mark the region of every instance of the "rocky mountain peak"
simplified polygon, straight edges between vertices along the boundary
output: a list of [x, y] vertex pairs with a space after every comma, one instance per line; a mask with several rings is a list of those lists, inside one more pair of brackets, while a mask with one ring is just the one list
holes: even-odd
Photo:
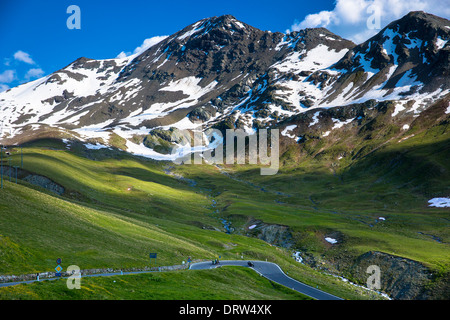
[[450, 91], [449, 63], [450, 49], [448, 45], [450, 24], [448, 20], [420, 12], [413, 12], [387, 26], [372, 38], [358, 45], [335, 34], [324, 28], [310, 28], [286, 34], [264, 31], [241, 22], [231, 15], [226, 15], [199, 20], [166, 38], [139, 55], [123, 59], [96, 60], [81, 58], [50, 75], [0, 94], [0, 110], [4, 116], [2, 120], [9, 133], [3, 136], [12, 138], [27, 136], [23, 128], [30, 126], [37, 127], [54, 126], [75, 132], [79, 137], [101, 138], [106, 145], [112, 131], [127, 141], [127, 145], [147, 151], [145, 147], [132, 145], [154, 129], [180, 128], [194, 128], [197, 120], [203, 120], [205, 127], [253, 129], [259, 127], [270, 127], [301, 113], [314, 113], [315, 108], [344, 106], [371, 100], [397, 100], [417, 113]]
[[294, 46], [293, 46], [295, 51], [304, 50], [310, 50], [316, 47], [320, 44], [325, 45], [331, 49], [340, 50], [346, 48], [352, 48], [356, 45], [351, 41], [344, 39], [325, 28], [321, 27], [319, 28], [309, 28], [303, 29], [299, 31], [295, 31], [290, 33], [286, 36]]
[[[347, 78], [352, 73], [359, 72], [365, 76], [359, 76], [356, 85], [362, 89], [366, 84], [371, 86], [378, 85], [385, 89], [393, 90], [400, 87], [404, 87], [408, 95], [427, 92], [446, 90], [450, 85], [448, 78], [450, 48], [447, 43], [450, 38], [450, 21], [446, 19], [422, 12], [412, 12], [401, 18], [392, 22], [371, 38], [349, 51], [346, 56], [335, 65], [335, 69], [347, 70]], [[361, 97], [366, 91], [361, 90]]]
[[439, 29], [445, 29], [445, 27], [450, 25], [448, 20], [444, 18], [431, 14], [421, 11], [411, 11], [406, 15], [396, 21], [395, 21], [388, 25], [397, 25], [405, 31], [413, 29], [419, 31], [424, 28], [426, 29], [430, 28]]
[[254, 27], [248, 25], [240, 21], [233, 16], [228, 14], [220, 16], [216, 17], [212, 17], [205, 20], [210, 23], [211, 28], [228, 29], [228, 30], [233, 29], [237, 29], [241, 28], [243, 29], [247, 28], [254, 29]]
[[200, 38], [207, 36], [211, 36], [226, 37], [230, 39], [235, 38], [239, 38], [239, 36], [246, 35], [256, 32], [261, 31], [236, 19], [233, 15], [223, 15], [200, 20], [190, 25], [173, 35], [173, 40], [177, 40], [181, 42], [187, 42], [193, 39]]

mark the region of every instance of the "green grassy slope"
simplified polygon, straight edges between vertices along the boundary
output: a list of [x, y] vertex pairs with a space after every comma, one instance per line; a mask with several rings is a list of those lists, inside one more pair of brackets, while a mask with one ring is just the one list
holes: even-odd
[[[402, 141], [389, 143], [375, 152], [357, 159], [346, 157], [338, 162], [332, 157], [303, 157], [298, 148], [289, 149], [282, 157], [284, 165], [276, 176], [261, 176], [256, 166], [226, 166], [231, 177], [221, 173], [217, 167], [208, 165], [191, 165], [175, 166], [174, 171], [196, 182], [194, 187], [165, 173], [168, 164], [133, 157], [121, 152], [104, 150], [88, 151], [77, 145], [70, 150], [59, 140], [43, 140], [28, 144], [24, 149], [25, 170], [48, 177], [65, 188], [66, 192], [62, 197], [24, 182], [17, 184], [5, 181], [5, 188], [0, 193], [0, 274], [22, 274], [54, 270], [56, 258], [61, 257], [66, 265], [75, 264], [84, 269], [110, 267], [115, 268], [142, 267], [148, 265], [148, 252], [158, 252], [158, 265], [179, 264], [189, 256], [195, 259], [212, 259], [220, 256], [224, 259], [266, 259], [277, 263], [293, 277], [348, 299], [366, 297], [361, 291], [294, 261], [289, 250], [272, 246], [261, 240], [249, 237], [248, 226], [258, 220], [268, 224], [286, 225], [292, 230], [294, 247], [315, 257], [319, 265], [337, 257], [349, 260], [372, 249], [416, 260], [439, 272], [448, 272], [450, 258], [448, 247], [448, 209], [427, 207], [427, 200], [435, 196], [448, 195], [449, 153], [449, 133], [437, 127]], [[232, 223], [235, 233], [225, 234], [221, 218]], [[339, 245], [331, 245], [323, 239], [329, 234], [339, 237]], [[13, 150], [12, 162], [19, 163], [18, 150]], [[438, 237], [439, 242], [428, 235]]]
[[[100, 268], [136, 268], [148, 266], [148, 252], [158, 252], [158, 265], [179, 264], [190, 256], [194, 259], [212, 259], [220, 256], [224, 259], [261, 259], [276, 262], [292, 276], [307, 283], [348, 298], [362, 298], [367, 297], [363, 290], [356, 291], [351, 287], [332, 277], [324, 275], [294, 261], [287, 250], [272, 246], [261, 240], [235, 234], [226, 234], [212, 204], [213, 194], [205, 187], [192, 187], [164, 173], [164, 165], [127, 156], [120, 159], [97, 161], [87, 159], [68, 151], [29, 146], [24, 150], [25, 170], [44, 175], [66, 187], [68, 196], [58, 196], [46, 190], [21, 181], [17, 184], [5, 180], [5, 188], [1, 191], [0, 258], [1, 274], [23, 274], [53, 271], [56, 257], [62, 258], [64, 267], [74, 263], [83, 269]], [[218, 184], [224, 176], [216, 172], [214, 178]], [[14, 154], [13, 161], [18, 161], [18, 154]], [[131, 184], [133, 190], [127, 190]], [[151, 192], [153, 197], [147, 195]]]
[[[234, 221], [237, 228], [245, 232], [251, 218], [290, 226], [297, 234], [297, 246], [306, 251], [333, 256], [350, 250], [355, 255], [371, 250], [376, 250], [417, 260], [436, 270], [448, 270], [450, 258], [448, 247], [449, 240], [448, 223], [449, 208], [434, 208], [427, 206], [430, 198], [450, 195], [450, 131], [446, 120], [425, 130], [419, 130], [421, 122], [417, 120], [410, 130], [387, 142], [382, 139], [375, 143], [374, 152], [359, 152], [365, 147], [360, 137], [362, 129], [352, 128], [352, 132], [338, 140], [313, 142], [298, 146], [294, 145], [288, 146], [281, 158], [283, 165], [276, 176], [260, 176], [257, 166], [225, 166], [236, 179], [227, 181], [225, 177], [219, 179], [224, 185], [217, 188], [227, 190], [218, 197], [218, 201], [224, 205], [223, 215]], [[178, 169], [188, 177], [201, 180], [204, 169], [191, 166]], [[324, 242], [324, 235], [333, 233], [342, 236], [341, 246], [331, 247]], [[386, 126], [380, 125], [381, 130], [372, 132], [374, 136], [385, 136]], [[205, 185], [214, 186], [216, 182], [204, 181]], [[387, 220], [378, 220], [380, 216]]]
[[27, 285], [19, 285], [0, 289], [0, 299], [21, 299], [32, 300], [36, 299], [55, 300], [85, 300], [89, 299], [102, 300], [228, 300], [275, 300], [279, 299], [288, 300], [309, 300], [311, 299], [294, 291], [265, 279], [249, 269], [228, 267], [214, 270], [178, 271], [172, 272], [105, 277], [81, 278], [81, 289], [68, 290], [65, 279], [35, 283]]

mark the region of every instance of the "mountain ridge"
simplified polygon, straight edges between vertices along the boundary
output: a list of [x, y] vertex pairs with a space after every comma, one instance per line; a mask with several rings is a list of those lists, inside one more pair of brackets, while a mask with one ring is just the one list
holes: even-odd
[[[99, 60], [82, 57], [46, 77], [18, 86], [0, 94], [0, 109], [3, 115], [1, 137], [5, 144], [21, 143], [33, 136], [33, 131], [63, 131], [66, 136], [84, 141], [95, 141], [108, 147], [113, 134], [126, 141], [121, 148], [132, 152], [138, 149], [145, 154], [153, 154], [142, 142], [153, 129], [194, 129], [200, 125], [204, 128], [242, 128], [251, 133], [258, 128], [276, 126], [301, 113], [315, 114], [314, 109], [348, 106], [371, 100], [381, 101], [394, 100], [402, 111], [408, 109], [417, 114], [450, 93], [449, 58], [450, 21], [422, 12], [413, 12], [387, 25], [376, 35], [361, 44], [355, 44], [323, 28], [310, 28], [286, 34], [259, 30], [228, 15], [199, 20], [157, 43], [141, 53], [124, 58]], [[417, 29], [408, 29], [412, 24]], [[424, 25], [424, 32], [418, 25]]]

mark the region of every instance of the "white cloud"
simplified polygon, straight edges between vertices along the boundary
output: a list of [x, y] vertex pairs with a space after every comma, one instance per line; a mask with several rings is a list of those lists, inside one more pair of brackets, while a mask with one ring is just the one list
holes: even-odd
[[5, 70], [4, 72], [0, 74], [0, 83], [9, 83], [15, 80], [16, 76], [16, 74], [15, 70]]
[[330, 11], [322, 11], [316, 14], [311, 14], [306, 17], [301, 23], [293, 25], [292, 27], [293, 31], [297, 31], [308, 27], [310, 28], [317, 27], [325, 27], [329, 26], [332, 22], [333, 19], [335, 19], [335, 15]]
[[[329, 11], [323, 11], [306, 16], [303, 21], [294, 23], [291, 27], [291, 31], [296, 31], [306, 28], [324, 27], [341, 36], [357, 43], [361, 43], [377, 33], [385, 26], [394, 20], [398, 19], [405, 15], [411, 11], [422, 11], [446, 18], [450, 18], [450, 8], [448, 1], [436, 0], [412, 0], [408, 1], [396, 0], [337, 0], [333, 9]], [[379, 28], [369, 28], [375, 14], [379, 14], [379, 18], [380, 24]]]
[[[0, 92], [8, 90], [9, 88], [21, 83], [29, 81], [33, 79], [39, 78], [43, 76], [44, 72], [36, 63], [30, 56], [31, 55], [21, 50], [18, 50], [13, 56], [14, 60], [11, 58], [4, 58], [3, 63], [5, 66], [16, 65], [18, 68], [17, 70], [13, 70], [13, 68], [3, 71], [0, 75]], [[29, 65], [33, 65], [33, 67], [27, 66], [30, 68], [23, 76], [22, 70], [27, 67], [21, 64], [19, 68], [19, 66], [17, 61], [23, 62]], [[20, 75], [18, 78], [18, 72]]]
[[151, 38], [145, 39], [141, 46], [138, 47], [134, 50], [134, 54], [139, 54], [143, 52], [149, 48], [167, 38], [167, 36], [156, 36]]
[[14, 54], [14, 58], [17, 60], [24, 62], [28, 64], [35, 64], [35, 63], [32, 59], [29, 54], [20, 50]]
[[128, 54], [122, 51], [119, 55], [116, 56], [116, 58], [120, 59], [125, 58], [132, 53], [128, 53]]
[[4, 83], [9, 83], [13, 82], [16, 78], [16, 71], [14, 70], [6, 70], [0, 74], [0, 92], [2, 92], [7, 90], [10, 88], [9, 85], [8, 85]]
[[140, 54], [156, 44], [167, 38], [169, 36], [154, 36], [156, 37], [149, 38], [144, 40], [142, 44], [133, 51], [133, 53], [129, 52], [125, 52], [123, 51], [115, 58], [124, 58], [132, 54]]
[[25, 79], [29, 80], [33, 78], [38, 78], [44, 75], [44, 71], [40, 68], [33, 68], [29, 70], [28, 71], [25, 76]]
[[10, 87], [9, 86], [4, 84], [0, 84], [0, 92], [2, 92], [8, 90]]

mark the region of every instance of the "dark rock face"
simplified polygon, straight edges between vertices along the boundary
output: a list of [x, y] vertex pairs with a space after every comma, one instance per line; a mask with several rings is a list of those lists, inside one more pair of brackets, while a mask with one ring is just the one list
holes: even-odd
[[306, 50], [310, 50], [316, 47], [320, 44], [326, 45], [328, 47], [338, 51], [345, 49], [353, 48], [355, 45], [352, 41], [346, 40], [324, 28], [309, 28], [298, 31], [293, 32], [288, 35], [288, 38], [295, 42], [294, 50], [297, 51]]
[[308, 253], [302, 253], [303, 262], [314, 268], [335, 274], [337, 273], [352, 282], [378, 292], [386, 293], [391, 299], [398, 300], [431, 300], [436, 299], [440, 300], [449, 298], [449, 284], [447, 280], [449, 276], [448, 272], [442, 275], [438, 272], [434, 272], [420, 262], [382, 252], [374, 251], [369, 251], [356, 257], [346, 252], [341, 252], [337, 256], [326, 259], [326, 263], [318, 263], [317, 259]]
[[[284, 56], [287, 50], [275, 50], [276, 45], [283, 39], [283, 34], [265, 32], [238, 21], [232, 16], [226, 15], [202, 20], [176, 33], [150, 49], [138, 57], [121, 72], [117, 81], [124, 82], [134, 78], [144, 80], [144, 86], [141, 91], [142, 97], [147, 97], [144, 110], [152, 103], [163, 102], [174, 102], [188, 97], [177, 92], [158, 91], [164, 84], [184, 78], [193, 76], [202, 80], [197, 85], [204, 87], [216, 81], [215, 90], [201, 97], [197, 104], [185, 110], [184, 116], [195, 109], [194, 114], [190, 114], [191, 118], [199, 115], [200, 107], [213, 106], [223, 112], [223, 104], [231, 105], [241, 99], [250, 88], [244, 84], [249, 79], [255, 79], [262, 74], [273, 64]], [[216, 100], [221, 94], [225, 94], [229, 99], [225, 99]], [[203, 113], [200, 117], [206, 119], [207, 115]]]
[[175, 144], [185, 145], [190, 143], [190, 136], [176, 128], [173, 127], [167, 130], [159, 129], [152, 130], [149, 135], [144, 138], [143, 144], [148, 147], [154, 149], [154, 150], [163, 154], [169, 154], [175, 146]]
[[248, 224], [247, 228], [246, 235], [250, 236], [255, 237], [273, 245], [290, 249], [294, 244], [293, 237], [290, 229], [288, 226], [273, 224], [268, 224], [258, 220], [259, 221], [254, 221]]
[[65, 191], [64, 187], [58, 184], [43, 176], [32, 174], [27, 176], [23, 179], [23, 180], [31, 184], [39, 186], [44, 188], [59, 195], [62, 195]]
[[[342, 76], [341, 82], [345, 79], [352, 77], [355, 72], [366, 69], [365, 65], [386, 74], [389, 67], [398, 66], [388, 80], [385, 86], [387, 88], [395, 88], [399, 81], [407, 72], [410, 77], [417, 76], [417, 80], [424, 84], [420, 92], [429, 92], [441, 88], [448, 88], [450, 84], [448, 75], [450, 66], [449, 59], [450, 48], [447, 44], [443, 48], [439, 46], [450, 39], [450, 24], [448, 20], [422, 12], [410, 12], [409, 14], [398, 20], [391, 23], [373, 37], [349, 51], [335, 66], [336, 69], [344, 69], [349, 71]], [[358, 86], [369, 88], [375, 84], [365, 82], [363, 78], [356, 82]], [[384, 83], [385, 79], [380, 77], [376, 84]]]
[[387, 254], [380, 252], [367, 252], [358, 258], [348, 271], [356, 279], [363, 284], [371, 274], [367, 272], [368, 267], [372, 265], [378, 266], [380, 270], [381, 289], [389, 294], [389, 296], [395, 299], [400, 300], [423, 299], [427, 294], [427, 285], [432, 281], [432, 274], [425, 266], [418, 262], [408, 259]]
[[210, 107], [211, 108], [203, 107], [198, 107], [194, 109], [188, 114], [189, 119], [193, 122], [197, 122], [198, 121], [203, 122], [208, 121], [211, 117], [215, 115], [215, 109]]

